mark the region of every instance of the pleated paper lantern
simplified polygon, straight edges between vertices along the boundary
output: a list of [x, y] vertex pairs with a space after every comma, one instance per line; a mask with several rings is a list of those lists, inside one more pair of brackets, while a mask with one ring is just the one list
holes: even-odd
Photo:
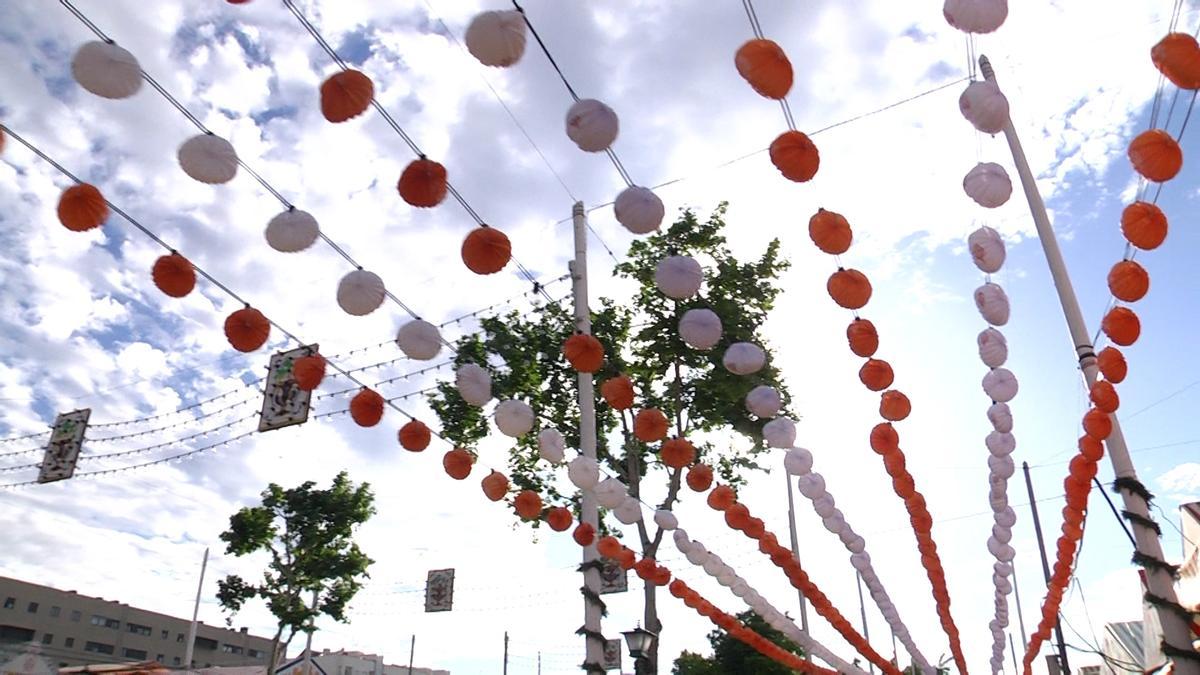
[[808, 136], [801, 132], [792, 129], [783, 133], [772, 142], [769, 148], [769, 154], [772, 162], [784, 177], [795, 182], [806, 182], [812, 179], [819, 169], [820, 158], [818, 149]]
[[456, 448], [447, 452], [443, 458], [443, 467], [448, 476], [456, 480], [463, 480], [469, 476], [474, 462], [474, 457], [466, 450], [462, 448]]
[[571, 511], [564, 507], [553, 507], [547, 511], [545, 519], [550, 528], [557, 532], [562, 532], [567, 530], [571, 525], [573, 521], [573, 517]]
[[464, 39], [468, 52], [485, 66], [500, 67], [507, 67], [516, 63], [524, 53], [526, 41], [526, 24], [521, 13], [514, 10], [486, 11], [475, 16], [466, 29]]
[[418, 208], [432, 208], [443, 201], [448, 191], [447, 171], [441, 163], [422, 157], [409, 163], [403, 171], [397, 185], [398, 193], [405, 202]]
[[688, 441], [682, 438], [673, 438], [664, 442], [660, 450], [660, 458], [665, 465], [674, 469], [681, 469], [694, 462], [696, 455], [695, 447]]
[[994, 430], [1003, 433], [1011, 433], [1013, 426], [1013, 417], [1010, 409], [1007, 403], [1002, 403], [998, 402], [992, 404], [987, 411], [987, 416], [989, 421], [993, 426]]
[[653, 519], [657, 526], [664, 530], [671, 531], [678, 529], [678, 519], [670, 510], [660, 509], [655, 512]]
[[966, 119], [981, 132], [995, 134], [1002, 131], [1009, 114], [1009, 105], [1007, 99], [994, 82], [980, 80], [970, 83], [959, 99], [960, 110]]
[[381, 395], [371, 389], [363, 388], [351, 399], [350, 408], [350, 414], [355, 423], [363, 427], [372, 427], [379, 423], [383, 417], [385, 401]]
[[1140, 321], [1135, 313], [1126, 307], [1114, 307], [1102, 318], [1101, 329], [1114, 344], [1121, 346], [1129, 346], [1136, 342], [1140, 335]]
[[798, 476], [805, 475], [811, 472], [813, 464], [813, 457], [811, 452], [803, 448], [792, 448], [785, 454], [784, 461], [784, 466], [786, 471], [789, 475]]
[[717, 345], [722, 335], [722, 324], [719, 317], [712, 310], [701, 308], [687, 310], [680, 319], [679, 328], [680, 337], [687, 344], [693, 348], [701, 350], [707, 350]]
[[564, 436], [557, 429], [551, 428], [546, 428], [539, 432], [537, 439], [539, 452], [539, 456], [552, 464], [558, 464], [564, 460], [566, 442]]
[[1168, 221], [1161, 209], [1151, 202], [1137, 201], [1124, 208], [1121, 218], [1121, 230], [1126, 239], [1135, 246], [1144, 250], [1151, 250], [1156, 248], [1164, 242], [1168, 229]]
[[779, 391], [769, 385], [759, 385], [752, 389], [745, 398], [745, 404], [748, 411], [758, 417], [766, 419], [775, 417], [781, 408], [782, 403]]
[[596, 460], [590, 457], [580, 455], [568, 463], [568, 478], [577, 488], [588, 490], [594, 488], [600, 481], [599, 466]]
[[638, 412], [634, 419], [634, 434], [637, 439], [645, 443], [655, 442], [664, 439], [669, 429], [669, 421], [662, 411], [649, 407]]
[[825, 481], [821, 475], [817, 473], [811, 473], [797, 478], [796, 485], [801, 494], [810, 500], [814, 500], [819, 498], [827, 493]]
[[471, 405], [481, 407], [491, 400], [492, 396], [491, 389], [492, 383], [490, 374], [484, 367], [471, 363], [460, 365], [456, 372], [456, 388], [463, 400]]
[[91, 93], [109, 99], [123, 99], [133, 95], [139, 91], [143, 81], [140, 66], [133, 54], [118, 45], [101, 41], [92, 41], [84, 44], [76, 52], [72, 59], [71, 66], [72, 75], [78, 84]]
[[1006, 403], [1012, 400], [1018, 392], [1018, 383], [1014, 373], [1003, 367], [990, 370], [983, 378], [982, 385], [985, 393], [995, 402]]
[[1113, 296], [1119, 300], [1126, 302], [1136, 302], [1145, 296], [1149, 289], [1150, 281], [1148, 273], [1141, 265], [1132, 260], [1122, 260], [1115, 264], [1111, 269], [1107, 277], [1108, 287]]
[[208, 184], [223, 184], [233, 179], [238, 170], [238, 157], [232, 145], [227, 140], [210, 133], [195, 135], [183, 143], [177, 153], [178, 164], [188, 176], [200, 182]]
[[1128, 371], [1128, 367], [1125, 359], [1121, 351], [1111, 346], [1103, 349], [1097, 355], [1097, 365], [1099, 370], [1106, 380], [1115, 383], [1121, 383], [1125, 378]]
[[288, 253], [303, 251], [311, 246], [317, 239], [319, 235], [319, 226], [315, 218], [309, 213], [293, 207], [277, 215], [270, 220], [265, 231], [265, 237], [269, 246], [276, 251]]
[[703, 272], [701, 266], [695, 259], [688, 256], [668, 256], [657, 263], [655, 274], [655, 282], [658, 289], [665, 295], [673, 299], [680, 300], [690, 298], [698, 292], [703, 280]]
[[1082, 425], [1086, 434], [1100, 441], [1106, 440], [1111, 433], [1113, 428], [1112, 420], [1109, 414], [1101, 411], [1095, 408], [1091, 408], [1083, 417]]
[[736, 501], [736, 494], [731, 487], [724, 485], [719, 485], [710, 492], [707, 501], [708, 505], [715, 510], [724, 511], [731, 507]]
[[591, 335], [585, 334], [576, 334], [569, 337], [565, 342], [562, 349], [565, 358], [576, 371], [587, 373], [594, 373], [602, 367], [604, 360], [604, 348], [598, 339]]
[[624, 500], [627, 495], [627, 487], [620, 480], [611, 477], [605, 479], [597, 484], [593, 490], [594, 495], [600, 507], [608, 509], [614, 509]]
[[1080, 455], [1088, 461], [1095, 462], [1099, 461], [1103, 457], [1104, 449], [1101, 441], [1085, 434], [1079, 439], [1078, 444]]
[[762, 431], [764, 440], [769, 447], [780, 448], [789, 448], [793, 446], [796, 438], [796, 427], [794, 421], [786, 417], [779, 417], [764, 424]]
[[582, 150], [589, 152], [602, 152], [608, 149], [618, 136], [619, 130], [619, 120], [612, 108], [595, 99], [582, 99], [573, 104], [569, 109], [566, 116], [566, 134]]
[[91, 184], [81, 183], [70, 187], [63, 191], [57, 206], [57, 214], [60, 221], [67, 229], [76, 232], [82, 232], [99, 226], [107, 220], [109, 213], [108, 205], [100, 191]]
[[225, 334], [230, 344], [237, 350], [243, 352], [252, 352], [263, 346], [269, 337], [270, 323], [263, 314], [256, 309], [249, 307], [245, 307], [230, 314], [224, 324]]
[[196, 281], [195, 271], [191, 263], [185, 258], [177, 253], [172, 253], [158, 258], [152, 267], [152, 277], [155, 284], [164, 294], [177, 298], [186, 296], [194, 289]]
[[1012, 192], [1012, 183], [1007, 171], [999, 164], [989, 162], [978, 164], [967, 173], [963, 181], [964, 190], [968, 196], [981, 206], [985, 208], [996, 208], [1007, 202]]
[[494, 502], [500, 501], [507, 493], [509, 486], [509, 479], [503, 474], [494, 470], [481, 481], [481, 486], [484, 493], [487, 498]]
[[411, 420], [401, 427], [398, 433], [398, 438], [399, 442], [403, 448], [411, 452], [420, 452], [426, 449], [429, 445], [433, 436], [427, 425], [417, 420]]
[[323, 116], [329, 121], [335, 123], [344, 122], [360, 115], [370, 107], [374, 94], [373, 81], [366, 75], [358, 70], [348, 69], [336, 73], [325, 80], [320, 87], [320, 105]]
[[514, 507], [519, 517], [529, 521], [540, 517], [542, 508], [542, 501], [539, 495], [534, 490], [523, 490], [517, 494], [514, 500]]
[[993, 456], [1006, 456], [1011, 454], [1015, 449], [1016, 439], [1011, 433], [1007, 432], [993, 431], [988, 434], [985, 439], [985, 445], [989, 451]]
[[886, 420], [895, 422], [904, 420], [911, 412], [911, 404], [906, 395], [899, 391], [895, 390], [887, 390], [881, 395], [880, 408], [880, 415]]
[[869, 443], [872, 450], [881, 455], [896, 452], [899, 448], [899, 439], [898, 434], [890, 423], [880, 423], [875, 426], [870, 433], [869, 438]]
[[1179, 88], [1192, 90], [1200, 88], [1200, 45], [1192, 35], [1180, 32], [1173, 32], [1166, 36], [1151, 49], [1151, 58], [1153, 63], [1164, 76]]
[[821, 208], [809, 219], [809, 235], [816, 246], [822, 251], [828, 254], [837, 255], [844, 253], [849, 249], [853, 238], [851, 227], [845, 217], [838, 213]]
[[770, 40], [758, 38], [744, 43], [735, 53], [735, 66], [738, 72], [751, 86], [756, 92], [765, 97], [773, 99], [781, 99], [786, 96], [793, 84], [793, 70], [790, 61], [778, 44]]
[[872, 358], [866, 361], [859, 371], [860, 380], [870, 391], [881, 391], [888, 388], [894, 381], [893, 370], [888, 362]]
[[620, 522], [627, 525], [632, 525], [642, 519], [641, 506], [637, 499], [630, 497], [626, 497], [612, 512]]
[[982, 271], [989, 274], [995, 274], [1003, 265], [1006, 258], [1006, 252], [1003, 240], [997, 231], [987, 226], [983, 226], [973, 232], [968, 238], [968, 249], [976, 266]]
[[[403, 324], [397, 332], [396, 342], [403, 353], [410, 358], [415, 360], [426, 361], [433, 359], [439, 354], [443, 345], [439, 329], [429, 322], [420, 319], [416, 319]], [[488, 376], [488, 386], [490, 399], [490, 376]]]
[[981, 34], [990, 33], [998, 29], [1006, 19], [1008, 11], [1007, 0], [946, 0], [943, 9], [944, 17], [950, 25], [964, 32]]
[[635, 392], [631, 379], [623, 374], [607, 380], [601, 384], [600, 389], [601, 395], [609, 406], [616, 410], [625, 410], [633, 407]]
[[689, 488], [697, 492], [703, 492], [709, 489], [713, 480], [713, 471], [711, 467], [705, 464], [695, 464], [689, 468], [686, 478], [686, 482]]
[[473, 272], [481, 275], [492, 274], [500, 271], [506, 266], [511, 258], [511, 244], [507, 236], [494, 228], [485, 225], [472, 230], [464, 240], [461, 251], [461, 256], [466, 266]]
[[369, 314], [382, 305], [386, 292], [382, 279], [375, 273], [360, 269], [352, 271], [344, 276], [339, 283], [337, 291], [337, 301], [342, 310], [353, 316], [363, 316]]
[[1089, 397], [1095, 407], [1102, 412], [1107, 413], [1113, 413], [1119, 408], [1119, 397], [1113, 384], [1107, 381], [1097, 381], [1091, 387], [1089, 393]]
[[595, 528], [590, 524], [585, 522], [581, 522], [572, 533], [572, 537], [577, 544], [581, 546], [589, 546], [594, 542], [595, 536]]
[[996, 368], [1001, 366], [1006, 362], [1008, 353], [1006, 338], [1001, 332], [993, 328], [988, 328], [978, 334], [977, 341], [981, 361], [990, 368]]
[[872, 322], [856, 317], [849, 325], [847, 329], [847, 337], [851, 351], [857, 356], [868, 358], [875, 354], [879, 345], [879, 338], [875, 327]]
[[295, 359], [292, 369], [292, 376], [298, 389], [305, 391], [311, 391], [317, 388], [325, 376], [326, 370], [326, 360], [319, 354], [312, 354]]
[[533, 427], [535, 417], [532, 408], [524, 402], [512, 399], [503, 401], [497, 405], [494, 415], [497, 426], [502, 433], [510, 437], [517, 438], [529, 433]]
[[728, 371], [737, 375], [749, 375], [757, 372], [765, 366], [766, 355], [762, 348], [755, 344], [748, 342], [737, 342], [730, 345], [724, 353], [722, 361], [724, 366]]
[[658, 230], [665, 215], [665, 207], [660, 198], [647, 188], [639, 186], [631, 186], [621, 191], [614, 202], [614, 215], [618, 222], [633, 234], [646, 234]]
[[1008, 298], [1002, 288], [996, 284], [988, 282], [976, 289], [974, 295], [976, 305], [982, 317], [990, 324], [994, 326], [1003, 326], [1008, 322], [1010, 313]]
[[857, 270], [841, 268], [830, 277], [827, 283], [827, 290], [829, 294], [838, 305], [847, 309], [857, 310], [866, 305], [871, 296], [872, 290], [870, 282], [865, 275]]
[[619, 540], [612, 536], [604, 536], [596, 544], [596, 548], [599, 555], [612, 560], [616, 559], [623, 548]]
[[1176, 176], [1182, 167], [1182, 151], [1173, 137], [1163, 129], [1152, 129], [1141, 133], [1129, 144], [1128, 156], [1135, 170], [1149, 181], [1164, 182]]

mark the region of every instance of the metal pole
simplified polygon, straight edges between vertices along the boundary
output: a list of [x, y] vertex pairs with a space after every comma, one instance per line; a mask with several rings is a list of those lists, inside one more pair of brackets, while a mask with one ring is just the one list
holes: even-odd
[[1008, 635], [1011, 656], [1013, 663], [1014, 671], [1014, 675], [1021, 675], [1021, 671], [1018, 665], [1017, 655], [1013, 643], [1011, 631]]
[[187, 641], [185, 649], [184, 667], [189, 670], [192, 668], [192, 660], [194, 653], [194, 646], [197, 630], [197, 621], [208, 557], [210, 549], [206, 547], [203, 558], [199, 581], [194, 605], [193, 616], [189, 628]]
[[[1090, 389], [1096, 380], [1098, 369], [1090, 336], [1043, 202], [1010, 117], [1005, 123], [1004, 133], [1012, 154], [1054, 282], [1085, 381]], [[1148, 504], [1138, 494], [1122, 489], [1121, 494], [1125, 509], [1136, 515], [1131, 520], [1137, 544], [1134, 550], [1156, 560], [1164, 560], [1159, 534], [1138, 521], [1150, 519]], [[1123, 433], [1116, 415], [1109, 415], [1113, 423], [1112, 432], [1105, 443], [1115, 476], [1119, 478], [1138, 479]], [[1176, 649], [1191, 650], [1190, 629], [1186, 620], [1172, 611], [1169, 606], [1155, 605], [1163, 631], [1164, 640]], [[1146, 570], [1148, 591], [1172, 604], [1177, 604], [1174, 582], [1170, 572], [1149, 566]], [[1200, 661], [1189, 659], [1175, 659], [1176, 675], [1200, 675]], [[984, 79], [995, 83], [995, 74], [986, 57], [980, 55], [979, 62]]]
[[1012, 570], [1011, 574], [1013, 589], [1017, 612], [1017, 616], [1023, 645], [1028, 644], [1025, 627], [1023, 619], [1023, 615], [1017, 579], [1017, 573], [1015, 567], [1015, 559], [1009, 563]]
[[307, 632], [304, 656], [304, 671], [305, 675], [314, 675], [314, 670], [312, 666], [312, 641], [315, 630], [315, 619], [319, 595], [319, 589], [314, 589], [312, 600], [312, 609], [314, 613], [309, 622], [309, 629]]
[[507, 631], [505, 631], [504, 636], [504, 647], [503, 670], [503, 674], [507, 675], [508, 671], [508, 653], [509, 637]]
[[[860, 572], [856, 569], [856, 577], [862, 622], [864, 639], [869, 643], [869, 631], [863, 595], [861, 576]], [[874, 674], [873, 663], [868, 662], [869, 673]]]
[[[787, 488], [789, 525], [791, 548], [794, 558], [799, 562], [798, 540], [795, 516], [793, 488], [790, 475], [785, 472], [784, 477]], [[803, 592], [798, 589], [801, 624], [801, 630], [805, 635], [809, 635], [807, 604]], [[812, 655], [809, 650], [805, 650], [804, 660], [812, 662]]]
[[[1029, 466], [1027, 462], [1023, 462], [1022, 466], [1030, 502], [1033, 523], [1035, 528], [1036, 537], [1045, 580], [1049, 584], [1051, 576], [1035, 498], [1030, 477]], [[1055, 631], [1059, 649], [1059, 662], [1062, 672], [1070, 673], [1067, 660], [1066, 649], [1060, 623], [1056, 616]]]
[[409, 674], [407, 675], [413, 675], [413, 666], [415, 651], [415, 634], [413, 634], [411, 638], [410, 647], [410, 659], [408, 668]]
[[[587, 276], [587, 241], [586, 218], [583, 202], [576, 202], [573, 207], [574, 258], [570, 266], [574, 304], [575, 329], [580, 333], [591, 334], [591, 328]], [[578, 376], [578, 401], [580, 412], [580, 450], [582, 455], [595, 459], [597, 439], [593, 374], [580, 372]], [[589, 673], [603, 673], [604, 643], [594, 636], [601, 633], [601, 608], [585, 595], [584, 629], [589, 632], [585, 637], [585, 662]], [[599, 571], [596, 567], [598, 556], [594, 543], [583, 548], [584, 584], [589, 596], [598, 597], [600, 588]], [[581, 520], [599, 531], [599, 509], [594, 495], [589, 491], [581, 491]]]

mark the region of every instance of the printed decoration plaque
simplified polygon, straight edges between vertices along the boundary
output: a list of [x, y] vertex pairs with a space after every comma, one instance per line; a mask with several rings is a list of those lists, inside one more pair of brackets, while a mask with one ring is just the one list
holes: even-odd
[[38, 478], [38, 483], [47, 483], [71, 478], [74, 473], [90, 415], [90, 409], [84, 409], [59, 414], [56, 418], [49, 442], [45, 451]]
[[306, 422], [310, 411], [311, 392], [297, 388], [293, 375], [293, 366], [296, 359], [318, 353], [318, 344], [312, 344], [272, 355], [265, 384], [263, 405], [258, 430], [260, 432], [277, 429]]
[[605, 640], [604, 651], [603, 666], [605, 670], [614, 670], [621, 671], [622, 665], [622, 658], [621, 639]]
[[453, 593], [455, 569], [444, 569], [442, 570], [433, 570], [428, 572], [425, 599], [425, 612], [431, 612], [452, 611]]
[[599, 592], [601, 595], [615, 593], [626, 592], [628, 588], [627, 572], [617, 562], [601, 558], [600, 581], [600, 588]]

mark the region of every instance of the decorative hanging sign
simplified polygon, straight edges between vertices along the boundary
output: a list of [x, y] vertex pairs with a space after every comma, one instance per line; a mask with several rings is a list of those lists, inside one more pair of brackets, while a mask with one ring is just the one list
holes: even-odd
[[606, 640], [604, 647], [603, 666], [606, 671], [611, 670], [616, 670], [620, 672], [622, 668], [622, 655], [621, 642], [618, 638], [611, 640]]
[[43, 458], [37, 483], [48, 483], [73, 477], [90, 415], [90, 409], [83, 409], [57, 415], [50, 439]]
[[264, 398], [258, 430], [260, 432], [277, 429], [306, 422], [309, 414], [311, 398], [311, 391], [303, 390], [296, 385], [293, 369], [295, 360], [318, 353], [318, 344], [309, 345], [272, 355], [264, 391]]
[[451, 611], [453, 602], [454, 569], [444, 569], [428, 571], [425, 599], [425, 612], [432, 612]]
[[627, 571], [616, 561], [605, 558], [598, 559], [602, 566], [600, 570], [600, 588], [599, 592], [601, 595], [606, 594], [626, 592], [628, 589]]

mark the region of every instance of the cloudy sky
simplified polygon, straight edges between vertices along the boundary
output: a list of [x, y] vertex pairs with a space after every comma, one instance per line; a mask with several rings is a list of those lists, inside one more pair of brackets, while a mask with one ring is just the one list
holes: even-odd
[[[606, 100], [622, 118], [616, 149], [635, 181], [660, 188], [670, 214], [728, 199], [730, 243], [739, 255], [754, 255], [776, 237], [793, 264], [767, 335], [803, 418], [799, 435], [868, 548], [915, 641], [931, 659], [947, 652], [907, 520], [865, 438], [876, 417], [876, 397], [862, 389], [842, 335], [848, 318], [823, 292], [834, 263], [811, 246], [804, 223], [819, 205], [844, 213], [855, 226], [856, 245], [842, 260], [870, 275], [876, 293], [867, 311], [915, 411], [901, 427], [911, 470], [928, 500], [969, 662], [986, 668], [991, 597], [984, 410], [974, 335], [984, 326], [970, 299], [982, 277], [965, 254], [965, 236], [984, 221], [1006, 234], [1010, 259], [998, 279], [1011, 297], [1010, 365], [1023, 385], [1015, 403], [1017, 460], [1029, 462], [1045, 524], [1058, 530], [1061, 486], [1087, 398], [1023, 199], [986, 214], [961, 193], [961, 176], [980, 159], [1013, 166], [1002, 139], [978, 136], [956, 109], [961, 84], [815, 135], [823, 161], [817, 179], [800, 186], [781, 179], [762, 151], [785, 125], [777, 105], [754, 94], [732, 67], [732, 54], [751, 32], [738, 2], [615, 2], [590, 4], [529, 0], [526, 9], [580, 96]], [[217, 537], [236, 508], [253, 502], [266, 483], [326, 482], [342, 468], [375, 485], [380, 513], [362, 531], [363, 546], [377, 562], [347, 625], [322, 623], [316, 647], [358, 649], [406, 663], [409, 635], [417, 634], [417, 663], [463, 673], [498, 671], [504, 630], [512, 636], [512, 673], [534, 673], [539, 651], [547, 673], [570, 673], [581, 660], [578, 549], [569, 539], [522, 531], [471, 482], [445, 479], [438, 449], [414, 456], [397, 448], [394, 413], [368, 431], [339, 415], [259, 436], [179, 463], [0, 493], [0, 573], [185, 616], [205, 546], [215, 547], [200, 617], [220, 624], [215, 578], [262, 562], [222, 556]], [[183, 301], [166, 298], [151, 285], [148, 268], [162, 252], [119, 217], [86, 234], [67, 232], [53, 210], [67, 179], [10, 138], [0, 158], [0, 438], [42, 431], [59, 411], [89, 406], [93, 425], [160, 415], [228, 391], [220, 401], [137, 424], [94, 428], [85, 455], [144, 448], [223, 426], [191, 441], [81, 465], [81, 471], [128, 467], [220, 441], [249, 428], [268, 349], [246, 356], [230, 351], [220, 325], [237, 304], [207, 283]], [[319, 115], [316, 90], [335, 67], [280, 2], [78, 0], [76, 5], [288, 199], [317, 216], [326, 232], [419, 314], [438, 324], [495, 303], [527, 311], [529, 284], [511, 270], [485, 281], [462, 268], [457, 246], [473, 222], [454, 202], [420, 212], [398, 200], [394, 181], [413, 155], [377, 113], [332, 126]], [[364, 318], [348, 317], [333, 301], [337, 280], [352, 268], [326, 246], [287, 256], [267, 248], [261, 232], [281, 204], [245, 174], [219, 188], [199, 184], [178, 170], [174, 150], [196, 130], [149, 87], [121, 102], [96, 98], [71, 80], [70, 56], [93, 35], [68, 10], [47, 0], [0, 4], [0, 119], [301, 338], [355, 368], [398, 358], [390, 339], [406, 315], [393, 303]], [[533, 48], [510, 70], [485, 69], [456, 43], [473, 14], [505, 2], [298, 2], [343, 57], [373, 77], [379, 99], [485, 219], [510, 233], [517, 257], [542, 280], [560, 277], [572, 249], [567, 219], [576, 198], [591, 207], [611, 202], [622, 182], [603, 156], [580, 153], [562, 132], [569, 96], [542, 54]], [[1088, 321], [1095, 328], [1108, 300], [1104, 276], [1123, 251], [1116, 218], [1137, 186], [1123, 152], [1128, 139], [1147, 126], [1158, 77], [1147, 50], [1166, 32], [1173, 2], [1063, 1], [1015, 4], [1004, 28], [977, 41], [993, 62], [1053, 217]], [[797, 70], [790, 101], [800, 130], [817, 130], [968, 76], [964, 37], [944, 23], [938, 3], [761, 1], [757, 9], [766, 34], [784, 47]], [[1189, 164], [1159, 200], [1174, 222], [1166, 246], [1143, 257], [1153, 289], [1139, 305], [1144, 338], [1127, 352], [1132, 375], [1120, 388], [1128, 445], [1168, 524], [1179, 503], [1200, 498], [1199, 437], [1185, 423], [1200, 397], [1200, 369], [1190, 357], [1200, 280], [1191, 264], [1200, 236], [1182, 217], [1196, 210], [1198, 169]], [[1119, 524], [1095, 494], [1077, 578], [1065, 604], [1068, 641], [1084, 650], [1101, 641], [1104, 622], [1140, 618], [1137, 582]], [[780, 608], [796, 614], [795, 594], [768, 561], [694, 498], [680, 505], [680, 521]], [[846, 615], [858, 616], [854, 577], [841, 547], [800, 499], [798, 520], [804, 566]], [[593, 296], [623, 297], [600, 239], [620, 257], [631, 239], [604, 206], [591, 213]], [[1028, 509], [1020, 507], [1014, 539], [1023, 607], [1032, 632], [1043, 587]], [[665, 597], [662, 656], [707, 649], [708, 622]], [[787, 530], [782, 471], [753, 480], [744, 498], [779, 533]], [[457, 568], [456, 611], [426, 616], [420, 594], [427, 569]], [[35, 454], [36, 440], [0, 443], [0, 483], [28, 481]], [[743, 606], [669, 547], [659, 558], [728, 612]], [[612, 598], [604, 632], [614, 636], [637, 621], [640, 592]], [[387, 397], [417, 392], [448, 373], [444, 370], [380, 386]], [[344, 409], [346, 381], [323, 384], [317, 413]], [[420, 365], [403, 360], [361, 373], [368, 382], [397, 377]], [[233, 622], [270, 635], [266, 610], [251, 606]], [[851, 650], [815, 616], [812, 634], [843, 657]], [[868, 607], [872, 643], [890, 655], [885, 623]], [[1181, 536], [1165, 524], [1163, 549], [1180, 556]], [[485, 445], [481, 462], [499, 467], [505, 448]], [[469, 319], [445, 328], [450, 339], [475, 329]], [[1182, 26], [1195, 28], [1195, 4], [1185, 3]], [[1171, 121], [1177, 129], [1188, 100], [1181, 96]], [[1098, 660], [1073, 651], [1072, 666]], [[1028, 502], [1014, 479], [1012, 503]], [[426, 412], [417, 396], [405, 408]]]

